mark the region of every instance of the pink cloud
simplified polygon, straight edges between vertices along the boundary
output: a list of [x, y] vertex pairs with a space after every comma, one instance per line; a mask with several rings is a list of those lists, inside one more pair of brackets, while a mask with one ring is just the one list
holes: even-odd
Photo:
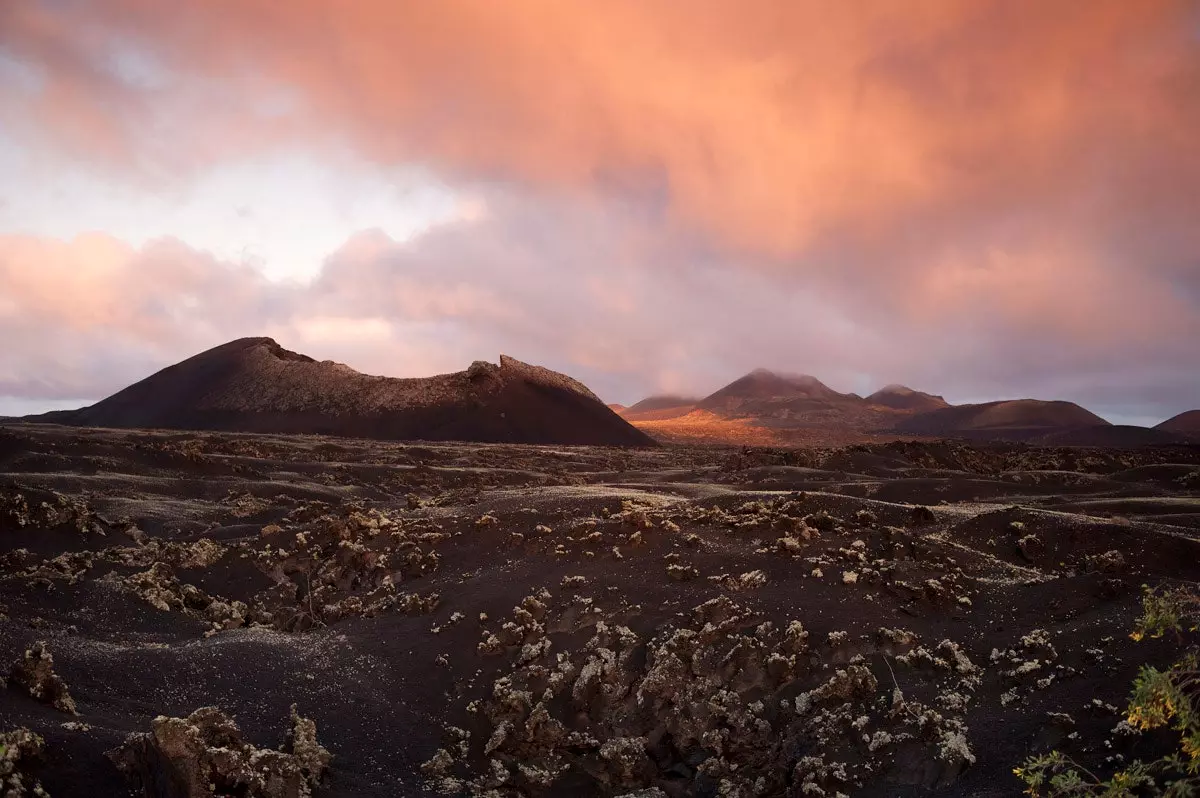
[[[1188, 30], [1194, 8], [1187, 2], [1050, 2], [1016, 8], [1003, 2], [856, 5], [762, 0], [735, 8], [725, 3], [613, 2], [599, 7], [531, 0], [505, 4], [452, 0], [416, 10], [395, 4], [342, 4], [319, 0], [282, 4], [260, 0], [172, 4], [128, 0], [61, 10], [31, 2], [7, 9], [8, 46], [46, 69], [47, 89], [29, 102], [51, 129], [104, 156], [138, 160], [172, 142], [159, 158], [180, 163], [266, 146], [278, 137], [343, 138], [378, 160], [421, 160], [457, 177], [493, 176], [556, 188], [594, 186], [597, 174], [648, 171], [664, 175], [671, 217], [742, 246], [775, 254], [796, 252], [832, 225], [887, 226], [916, 206], [998, 202], [1062, 191], [1062, 186], [1153, 146], [1170, 148], [1178, 170], [1195, 180], [1200, 158], [1187, 143], [1200, 114], [1188, 97], [1197, 84], [1197, 56]], [[104, 68], [104, 53], [119, 46], [144, 48], [176, 81], [152, 90], [128, 84]], [[250, 110], [286, 89], [295, 99], [291, 113], [273, 117]]]
[[[468, 196], [461, 220], [404, 245], [365, 230], [330, 256], [314, 285], [289, 291], [169, 241], [132, 253], [113, 242], [3, 242], [10, 302], [0, 302], [0, 323], [62, 336], [109, 330], [163, 353], [263, 323], [380, 365], [406, 333], [425, 337], [428, 357], [406, 342], [393, 370], [451, 367], [501, 349], [583, 375], [618, 400], [658, 388], [704, 391], [758, 364], [814, 372], [847, 389], [860, 380], [897, 381], [961, 396], [1036, 393], [1179, 409], [1200, 403], [1194, 342], [1200, 335], [1200, 234], [1192, 216], [1200, 200], [1200, 71], [1195, 4], [1180, 0], [1014, 3], [935, 0], [913, 4], [785, 2], [571, 2], [457, 0], [414, 6], [383, 3], [119, 0], [103, 4], [19, 3], [0, 6], [0, 45], [41, 75], [41, 88], [0, 88], [0, 117], [58, 151], [129, 179], [182, 180], [207, 164], [293, 145], [319, 152], [336, 144], [382, 164], [420, 163]], [[112, 53], [138, 52], [140, 75], [112, 68]], [[27, 367], [7, 366], [17, 382], [41, 361], [30, 354]], [[75, 313], [62, 310], [62, 296], [80, 302]], [[34, 273], [40, 261], [67, 264]]]

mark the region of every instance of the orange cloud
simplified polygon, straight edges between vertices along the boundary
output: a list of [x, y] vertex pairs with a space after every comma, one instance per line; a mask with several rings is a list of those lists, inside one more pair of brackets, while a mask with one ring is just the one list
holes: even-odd
[[[24, 265], [1, 273], [0, 325], [18, 311], [65, 329], [121, 329], [124, 297], [142, 302], [137, 336], [169, 335], [189, 296], [197, 324], [221, 330], [263, 321], [328, 339], [344, 322], [304, 328], [295, 318], [368, 319], [338, 334], [347, 352], [397, 322], [429, 338], [437, 361], [509, 347], [520, 357], [594, 375], [623, 390], [701, 390], [756, 365], [815, 372], [842, 386], [864, 374], [954, 394], [1065, 393], [1083, 399], [1103, 385], [1143, 385], [1127, 395], [1194, 397], [1200, 362], [1190, 343], [1200, 336], [1200, 233], [1193, 216], [1200, 199], [1200, 47], [1200, 14], [1189, 0], [822, 2], [799, 0], [615, 0], [611, 2], [446, 0], [434, 3], [237, 0], [60, 2], [0, 3], [0, 47], [37, 73], [37, 86], [0, 86], [0, 120], [29, 146], [84, 159], [135, 179], [176, 180], [217, 161], [282, 147], [345, 148], [383, 164], [421, 164], [466, 196], [461, 221], [400, 247], [382, 235], [360, 234], [330, 258], [314, 285], [288, 292], [227, 265], [165, 245], [125, 257], [109, 243], [74, 244], [73, 266], [37, 273], [36, 262], [62, 258], [8, 242]], [[79, 298], [74, 317], [58, 308], [62, 296]], [[134, 284], [158, 262], [151, 286]]]
[[[164, 131], [178, 136], [166, 158], [176, 163], [264, 145], [275, 137], [342, 138], [380, 161], [423, 161], [464, 179], [499, 177], [541, 186], [591, 188], [616, 175], [647, 175], [663, 181], [672, 220], [704, 229], [739, 247], [774, 254], [795, 253], [832, 226], [889, 227], [919, 206], [1058, 195], [1094, 170], [1149, 146], [1170, 149], [1180, 176], [1197, 180], [1200, 156], [1189, 142], [1200, 118], [1193, 4], [1182, 0], [1014, 3], [952, 0], [873, 4], [759, 0], [745, 4], [619, 0], [605, 4], [528, 0], [506, 3], [460, 0], [418, 5], [377, 2], [235, 0], [166, 4], [142, 0], [56, 8], [30, 3], [7, 5], [7, 45], [47, 68], [48, 89], [32, 101], [49, 126], [105, 153], [145, 158], [144, 146], [162, 150]], [[169, 78], [157, 89], [138, 88], [103, 70], [104, 53], [120, 47], [142, 48]], [[295, 113], [282, 117], [254, 111], [285, 91]]]

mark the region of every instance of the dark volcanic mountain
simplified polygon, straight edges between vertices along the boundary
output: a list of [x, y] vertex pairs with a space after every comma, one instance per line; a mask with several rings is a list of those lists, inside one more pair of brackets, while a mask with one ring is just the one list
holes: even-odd
[[866, 401], [872, 404], [888, 407], [896, 410], [905, 411], [925, 412], [947, 407], [949, 403], [940, 395], [934, 395], [914, 390], [903, 385], [893, 384], [885, 387], [866, 397]]
[[749, 420], [758, 425], [779, 429], [800, 429], [834, 431], [865, 431], [891, 427], [900, 413], [890, 408], [871, 403], [854, 393], [839, 393], [812, 376], [777, 374], [764, 369], [758, 369], [733, 382], [697, 403], [696, 407], [727, 418]]
[[1200, 436], [1200, 408], [1181, 413], [1155, 426], [1154, 429], [1194, 436]]
[[952, 406], [917, 415], [904, 420], [896, 426], [896, 431], [914, 434], [991, 439], [1028, 440], [1067, 430], [1109, 426], [1108, 422], [1074, 403], [1063, 401], [1046, 401], [1024, 399]]
[[777, 402], [795, 400], [822, 402], [840, 401], [846, 399], [847, 395], [840, 394], [810, 375], [780, 375], [765, 369], [757, 369], [722, 388], [697, 403], [698, 408], [718, 412], [734, 413], [741, 411], [751, 413], [763, 402]]
[[85, 409], [45, 414], [33, 420], [86, 426], [210, 430], [331, 435], [392, 440], [433, 440], [633, 446], [654, 445], [652, 440], [613, 412], [585, 386], [570, 377], [501, 355], [499, 366], [478, 360], [466, 371], [423, 378], [402, 379], [367, 375], [332, 361], [320, 361], [286, 350], [270, 338], [245, 338], [221, 345], [167, 368]]
[[840, 394], [810, 375], [782, 375], [763, 369], [757, 369], [722, 388], [697, 403], [697, 408], [729, 417], [750, 417], [764, 419], [814, 421], [826, 422], [840, 420], [847, 408], [865, 405], [861, 398], [853, 394]]

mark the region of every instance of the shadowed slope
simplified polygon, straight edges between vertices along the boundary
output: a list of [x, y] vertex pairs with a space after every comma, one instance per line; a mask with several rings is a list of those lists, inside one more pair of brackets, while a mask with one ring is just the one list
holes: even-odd
[[897, 431], [926, 435], [978, 437], [983, 438], [1029, 439], [1059, 431], [1110, 425], [1104, 419], [1071, 402], [1022, 399], [952, 406], [917, 415], [898, 424]]
[[1164, 430], [1133, 425], [1115, 425], [1107, 424], [1057, 431], [1040, 437], [1033, 441], [1041, 445], [1058, 446], [1080, 446], [1110, 448], [1136, 448], [1144, 446], [1162, 446], [1185, 445], [1191, 442], [1189, 436]]
[[652, 441], [606, 407], [589, 389], [569, 377], [501, 355], [499, 365], [478, 361], [465, 371], [424, 378], [401, 379], [367, 375], [332, 361], [320, 361], [286, 350], [270, 338], [245, 338], [213, 348], [163, 370], [87, 408], [37, 417], [41, 420], [88, 426], [228, 430], [255, 432], [325, 434], [366, 438], [609, 445], [652, 445]]
[[1200, 408], [1181, 413], [1155, 426], [1154, 429], [1200, 437]]

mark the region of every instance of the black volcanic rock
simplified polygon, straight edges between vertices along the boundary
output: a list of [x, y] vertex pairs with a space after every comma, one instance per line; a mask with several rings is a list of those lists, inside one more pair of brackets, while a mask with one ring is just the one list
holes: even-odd
[[1193, 436], [1200, 436], [1200, 408], [1181, 413], [1155, 426], [1153, 429]]
[[915, 415], [897, 424], [895, 430], [903, 433], [984, 439], [1029, 440], [1061, 431], [1109, 426], [1109, 422], [1072, 402], [1023, 399], [951, 406]]
[[501, 355], [499, 365], [476, 361], [466, 371], [423, 378], [394, 378], [362, 374], [342, 364], [314, 359], [285, 349], [270, 338], [244, 338], [210, 349], [161, 371], [89, 407], [78, 410], [52, 413], [29, 419], [73, 425], [127, 428], [158, 428], [328, 435], [396, 440], [430, 440], [631, 446], [655, 445], [649, 437], [623, 420], [582, 384], [570, 377]]
[[902, 385], [892, 384], [885, 387], [865, 398], [867, 402], [897, 410], [904, 411], [925, 412], [947, 407], [949, 403], [941, 396], [917, 391]]

